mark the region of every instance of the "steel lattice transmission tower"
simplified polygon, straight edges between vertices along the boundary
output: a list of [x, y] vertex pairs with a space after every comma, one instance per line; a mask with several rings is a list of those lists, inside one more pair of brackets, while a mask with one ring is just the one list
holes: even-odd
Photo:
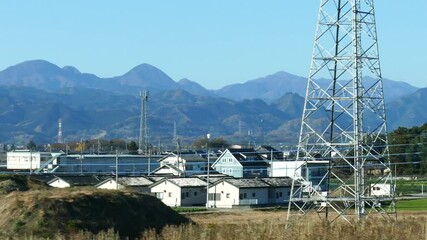
[[61, 144], [63, 143], [62, 128], [62, 120], [63, 119], [59, 118], [58, 123], [58, 139], [57, 143]]
[[147, 113], [147, 105], [149, 93], [148, 91], [142, 91], [140, 92], [141, 102], [141, 107], [140, 124], [140, 128], [139, 143], [138, 147], [139, 147], [138, 151], [141, 155], [143, 153], [148, 154], [148, 148], [149, 144], [148, 139], [148, 134]]
[[315, 212], [330, 223], [341, 217], [351, 223], [351, 215], [360, 220], [369, 214], [378, 213], [388, 218], [396, 218], [393, 177], [390, 168], [383, 89], [373, 0], [321, 0], [311, 65], [306, 94], [300, 133], [294, 179], [289, 203], [288, 220], [295, 215], [304, 215], [310, 212]]

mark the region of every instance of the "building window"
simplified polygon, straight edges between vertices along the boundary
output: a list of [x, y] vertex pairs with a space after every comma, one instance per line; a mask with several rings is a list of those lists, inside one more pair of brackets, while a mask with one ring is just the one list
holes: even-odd
[[161, 200], [162, 198], [163, 200], [163, 193], [162, 192], [159, 192], [155, 193], [156, 197]]
[[226, 169], [222, 169], [222, 173], [226, 174], [224, 173], [226, 173]]
[[219, 193], [209, 193], [209, 195], [208, 200], [211, 201], [220, 201], [221, 199], [221, 194]]
[[228, 162], [231, 162], [229, 163], [233, 162], [232, 158], [229, 158]]
[[233, 169], [230, 168], [229, 171], [230, 175], [231, 174], [233, 173]]
[[189, 192], [185, 192], [185, 196], [188, 197], [189, 197]]
[[242, 195], [242, 192], [239, 196], [240, 199], [246, 199], [247, 197], [247, 193], [243, 193]]
[[168, 195], [168, 197], [172, 197], [172, 192], [169, 192]]
[[224, 158], [223, 157], [222, 162], [226, 162], [226, 159]]
[[226, 198], [230, 198], [230, 193], [226, 193]]
[[282, 192], [279, 192], [279, 197], [282, 197], [283, 196]]
[[195, 196], [197, 196], [197, 192], [195, 190], [194, 195]]
[[256, 197], [256, 193], [252, 193], [252, 197]]

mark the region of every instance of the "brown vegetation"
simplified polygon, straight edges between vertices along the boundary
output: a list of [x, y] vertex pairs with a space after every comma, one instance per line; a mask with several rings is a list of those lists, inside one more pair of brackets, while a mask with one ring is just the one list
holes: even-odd
[[[145, 230], [152, 229], [159, 231], [167, 225], [189, 223], [189, 219], [175, 212], [153, 196], [133, 192], [100, 190], [89, 188], [51, 189], [47, 190], [41, 189], [25, 191], [16, 190], [0, 197], [0, 215], [4, 216], [0, 220], [0, 239], [9, 238], [21, 238], [26, 235], [35, 238], [51, 238], [56, 235], [71, 236], [78, 234], [90, 235], [100, 233], [110, 237], [117, 231], [121, 237], [136, 238]], [[26, 186], [30, 189], [27, 183], [17, 183], [12, 177], [3, 185], [12, 186]]]
[[425, 239], [427, 236], [427, 213], [419, 213], [415, 215], [411, 213], [401, 213], [398, 222], [388, 221], [382, 218], [370, 218], [362, 224], [354, 222], [352, 225], [342, 222], [330, 225], [325, 225], [324, 222], [314, 216], [306, 218], [299, 222], [293, 223], [287, 230], [285, 226], [286, 211], [280, 211], [260, 212], [246, 210], [207, 214], [191, 214], [190, 218], [198, 224], [196, 225], [185, 225], [178, 227], [166, 227], [159, 235], [152, 231], [145, 232], [144, 239], [222, 239], [226, 240], [231, 239], [267, 239], [271, 240], [280, 239], [299, 239], [303, 240], [320, 239], [356, 239], [360, 240], [365, 239]]

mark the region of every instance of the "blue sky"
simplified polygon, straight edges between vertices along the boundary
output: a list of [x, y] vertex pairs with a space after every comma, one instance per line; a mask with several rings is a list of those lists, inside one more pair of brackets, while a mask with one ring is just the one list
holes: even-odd
[[[93, 73], [101, 77], [111, 77], [121, 75], [140, 63], [148, 63], [157, 67], [177, 81], [183, 78], [188, 78], [210, 89], [217, 89], [232, 83], [240, 83], [280, 71], [285, 71], [301, 76], [308, 75], [319, 4], [318, 0], [182, 0], [130, 0], [126, 1], [100, 0], [75, 0], [71, 1], [55, 0], [27, 1], [0, 1], [0, 20], [1, 24], [0, 47], [0, 69], [31, 59], [44, 59], [60, 66], [71, 65], [77, 67], [80, 71]], [[383, 77], [406, 82], [418, 87], [427, 87], [427, 77], [424, 72], [427, 53], [427, 1], [423, 0], [402, 1], [390, 0], [376, 0], [377, 24]]]

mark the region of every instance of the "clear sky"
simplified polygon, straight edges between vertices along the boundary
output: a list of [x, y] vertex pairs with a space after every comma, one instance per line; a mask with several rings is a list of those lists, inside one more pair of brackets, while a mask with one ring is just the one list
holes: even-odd
[[[209, 89], [217, 89], [232, 83], [240, 83], [280, 71], [285, 71], [301, 76], [308, 76], [309, 67], [319, 4], [319, 0], [132, 0], [123, 1], [103, 0], [43, 0], [37, 1], [12, 0], [0, 2], [0, 20], [1, 24], [0, 45], [0, 70], [23, 61], [35, 59], [44, 59], [60, 66], [70, 65], [77, 67], [80, 71], [93, 73], [101, 77], [111, 77], [121, 75], [140, 63], [148, 63], [157, 67], [177, 81], [183, 78], [188, 78]], [[394, 0], [376, 0], [377, 24], [383, 77], [406, 82], [418, 87], [427, 87], [426, 61], [427, 53], [427, 0], [400, 1]]]

